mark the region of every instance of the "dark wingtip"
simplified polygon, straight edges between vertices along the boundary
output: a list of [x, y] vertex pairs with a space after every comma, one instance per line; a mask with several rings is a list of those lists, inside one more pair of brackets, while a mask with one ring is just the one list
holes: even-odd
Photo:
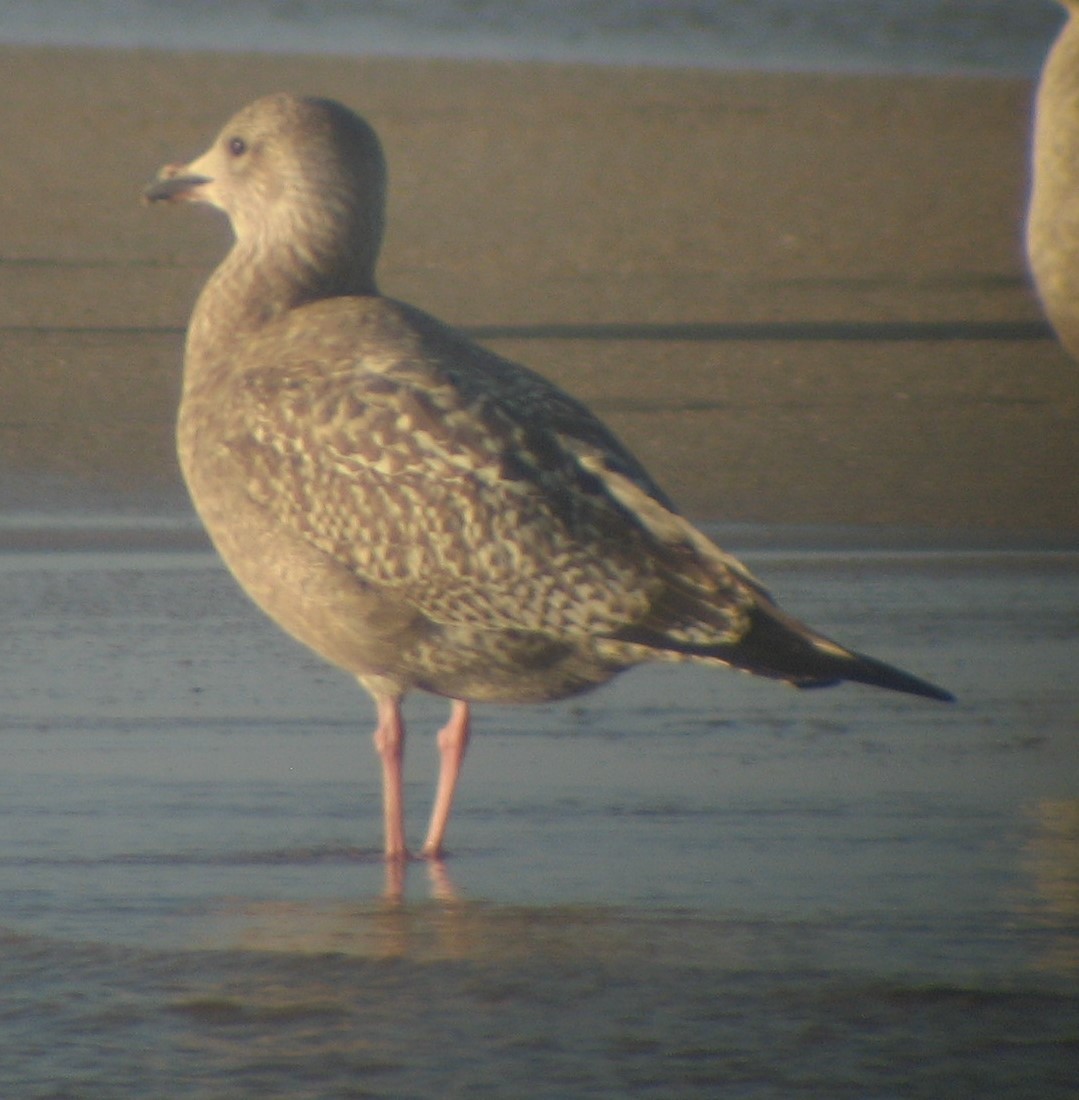
[[956, 702], [955, 695], [932, 683], [875, 659], [852, 653], [849, 658], [849, 663], [846, 671], [839, 670], [842, 679], [896, 691], [942, 702]]
[[750, 628], [740, 641], [729, 648], [728, 663], [753, 673], [785, 680], [801, 688], [832, 686], [841, 682], [855, 682], [943, 702], [954, 702], [955, 698], [951, 693], [929, 682], [881, 661], [847, 649], [818, 634], [771, 605], [759, 604], [752, 613]]

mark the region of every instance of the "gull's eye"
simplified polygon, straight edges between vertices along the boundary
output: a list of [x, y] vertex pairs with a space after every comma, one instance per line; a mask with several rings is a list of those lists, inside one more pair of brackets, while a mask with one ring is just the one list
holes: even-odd
[[247, 144], [241, 137], [234, 137], [229, 140], [227, 147], [230, 154], [234, 157], [239, 157], [244, 155], [247, 150]]

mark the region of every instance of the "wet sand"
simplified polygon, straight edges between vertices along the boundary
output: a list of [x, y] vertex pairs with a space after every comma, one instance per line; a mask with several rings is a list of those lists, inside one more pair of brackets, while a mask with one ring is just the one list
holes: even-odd
[[1020, 247], [1032, 87], [1014, 80], [732, 74], [514, 64], [2, 49], [6, 109], [0, 117], [0, 393], [0, 502], [20, 509], [78, 493], [117, 493], [153, 506], [183, 501], [171, 445], [183, 329], [196, 291], [227, 246], [225, 225], [213, 214], [141, 209], [138, 192], [162, 162], [197, 153], [235, 107], [258, 94], [283, 88], [336, 96], [368, 116], [385, 141], [391, 169], [390, 229], [381, 272], [383, 290], [422, 306], [563, 383], [605, 416], [691, 514], [732, 523], [882, 525], [1067, 537], [1079, 530], [1079, 372], [1049, 335], [1028, 285]]

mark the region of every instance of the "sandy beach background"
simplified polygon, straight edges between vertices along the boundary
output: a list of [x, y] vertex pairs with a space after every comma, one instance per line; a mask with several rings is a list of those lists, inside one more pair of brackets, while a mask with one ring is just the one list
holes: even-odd
[[1079, 530], [1079, 373], [1045, 329], [1020, 253], [1032, 84], [1016, 79], [727, 73], [536, 64], [6, 48], [0, 51], [4, 108], [0, 115], [0, 500], [22, 509], [71, 494], [134, 493], [149, 507], [183, 500], [171, 444], [184, 326], [196, 292], [227, 246], [227, 229], [215, 214], [143, 209], [138, 194], [161, 163], [199, 153], [232, 110], [256, 95], [281, 88], [335, 96], [366, 115], [384, 138], [391, 170], [390, 228], [381, 269], [382, 288], [461, 326], [506, 355], [540, 369], [584, 399], [613, 425], [692, 515], [735, 523], [897, 525], [953, 532], [1069, 536]]

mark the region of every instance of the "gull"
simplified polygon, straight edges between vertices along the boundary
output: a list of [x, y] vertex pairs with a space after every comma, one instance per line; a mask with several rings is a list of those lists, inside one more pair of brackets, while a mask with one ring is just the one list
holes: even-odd
[[335, 101], [277, 93], [243, 107], [197, 160], [165, 166], [145, 193], [147, 201], [209, 203], [229, 216], [235, 242], [198, 297], [187, 333], [177, 435], [180, 464], [194, 505], [218, 552], [244, 590], [283, 630], [358, 679], [377, 705], [375, 745], [381, 761], [386, 859], [408, 859], [403, 804], [403, 697], [413, 688], [450, 699], [449, 719], [438, 735], [439, 775], [422, 857], [440, 860], [476, 702], [540, 703], [582, 693], [645, 661], [688, 661], [738, 669], [805, 688], [853, 681], [943, 701], [952, 696], [924, 680], [841, 646], [785, 614], [750, 572], [685, 519], [633, 455], [585, 406], [535, 372], [501, 358], [420, 310], [379, 294], [374, 273], [384, 226], [386, 171], [379, 139], [366, 121]]
[[1079, 355], [1079, 157], [1079, 0], [1062, 0], [1068, 15], [1043, 65], [1035, 98], [1030, 195], [1027, 213], [1025, 239], [1028, 262], [1043, 309], [1061, 344], [1076, 359]]

